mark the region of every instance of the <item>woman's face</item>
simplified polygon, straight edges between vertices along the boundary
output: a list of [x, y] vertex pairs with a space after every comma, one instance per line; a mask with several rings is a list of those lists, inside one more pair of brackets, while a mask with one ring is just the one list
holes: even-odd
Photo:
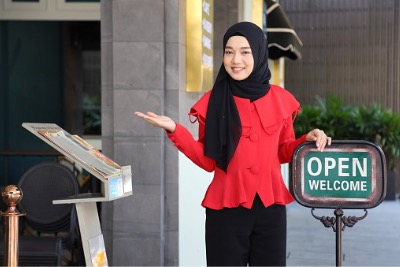
[[254, 67], [254, 60], [251, 49], [249, 43], [245, 37], [241, 36], [233, 36], [228, 39], [225, 49], [224, 53], [223, 62], [225, 68], [228, 74], [235, 80], [241, 81], [249, 77]]

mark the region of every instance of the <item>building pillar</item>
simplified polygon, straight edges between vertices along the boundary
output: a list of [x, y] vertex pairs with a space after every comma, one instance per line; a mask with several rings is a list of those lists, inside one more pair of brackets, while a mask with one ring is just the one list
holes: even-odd
[[159, 114], [165, 114], [178, 120], [179, 57], [178, 52], [181, 45], [179, 38], [179, 17], [181, 0], [101, 0], [101, 14], [102, 118], [102, 151], [122, 165], [132, 165], [133, 196], [107, 203], [101, 203], [101, 222], [110, 266], [155, 266], [178, 265], [178, 152], [166, 139], [164, 132], [142, 121], [134, 115], [135, 111], [152, 111]]

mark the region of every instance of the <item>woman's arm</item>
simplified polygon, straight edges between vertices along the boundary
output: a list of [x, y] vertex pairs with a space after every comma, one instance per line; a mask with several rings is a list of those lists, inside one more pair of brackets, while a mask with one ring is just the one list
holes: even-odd
[[[176, 125], [176, 129], [174, 133], [166, 133], [170, 139], [179, 150], [183, 153], [194, 163], [206, 171], [211, 172], [215, 170], [216, 164], [214, 160], [204, 155], [204, 144], [201, 138], [196, 141], [193, 137], [191, 133], [183, 126], [178, 123]], [[203, 126], [200, 122], [199, 127], [199, 136], [203, 136], [202, 132], [204, 132]]]
[[161, 116], [151, 112], [148, 112], [145, 114], [141, 112], [135, 112], [136, 115], [141, 118], [153, 125], [160, 128], [166, 130], [167, 135], [177, 148], [189, 158], [193, 162], [200, 167], [209, 172], [214, 171], [215, 167], [215, 161], [209, 158], [204, 155], [204, 146], [202, 140], [203, 135], [204, 137], [204, 124], [199, 123], [199, 141], [194, 140], [192, 135], [185, 127], [166, 116]]
[[331, 145], [331, 137], [328, 137], [323, 131], [318, 129], [314, 129], [308, 133], [303, 135], [299, 138], [295, 139], [293, 124], [293, 120], [294, 119], [290, 118], [282, 130], [280, 137], [280, 142], [278, 152], [279, 159], [281, 163], [286, 163], [290, 162], [295, 149], [302, 143], [306, 141], [311, 141], [315, 142], [317, 149], [322, 152], [327, 145]]

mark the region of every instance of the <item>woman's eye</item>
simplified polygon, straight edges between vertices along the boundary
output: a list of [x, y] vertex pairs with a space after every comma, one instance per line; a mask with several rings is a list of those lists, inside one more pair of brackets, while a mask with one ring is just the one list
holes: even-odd
[[225, 51], [225, 54], [230, 55], [228, 54], [232, 54], [232, 51]]
[[251, 54], [251, 51], [243, 51], [242, 54]]

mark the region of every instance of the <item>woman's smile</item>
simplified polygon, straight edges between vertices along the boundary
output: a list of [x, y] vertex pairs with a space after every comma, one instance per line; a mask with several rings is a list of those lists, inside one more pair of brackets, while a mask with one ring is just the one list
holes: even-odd
[[232, 68], [233, 72], [238, 73], [244, 70], [246, 68], [240, 67], [234, 67]]

